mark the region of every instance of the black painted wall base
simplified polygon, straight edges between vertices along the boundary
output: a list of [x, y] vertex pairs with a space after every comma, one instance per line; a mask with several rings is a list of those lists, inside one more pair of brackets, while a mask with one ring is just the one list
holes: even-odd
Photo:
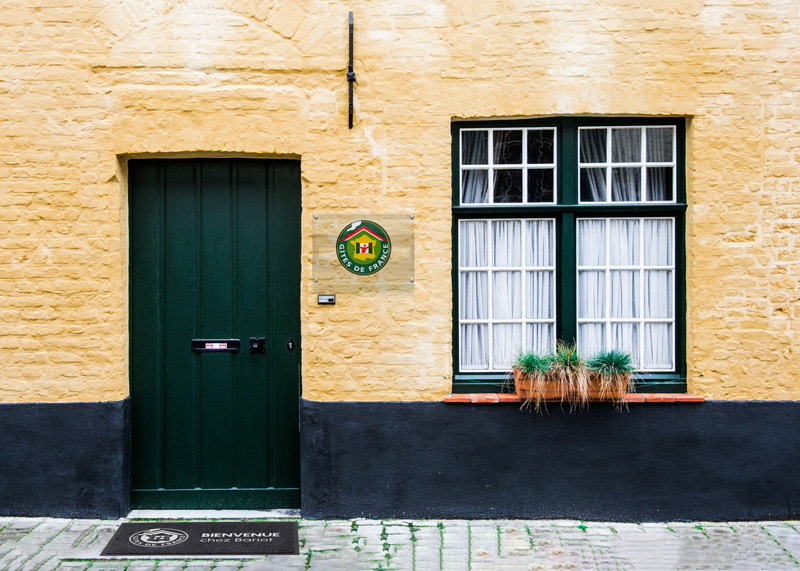
[[519, 405], [475, 405], [432, 403], [365, 403], [301, 401], [302, 469], [302, 513], [305, 518], [565, 518], [600, 521], [745, 520], [797, 519], [800, 515], [800, 402], [708, 402], [700, 404], [630, 405], [630, 412], [616, 412], [610, 405], [592, 404], [587, 412], [569, 414], [552, 405], [547, 416], [519, 410]]
[[127, 515], [129, 498], [129, 408], [127, 400], [115, 402], [76, 403], [0, 403], [0, 515], [74, 517], [114, 519]]

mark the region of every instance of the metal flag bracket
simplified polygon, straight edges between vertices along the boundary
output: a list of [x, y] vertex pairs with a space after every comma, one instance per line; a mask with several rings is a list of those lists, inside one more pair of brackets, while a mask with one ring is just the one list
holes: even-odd
[[349, 114], [348, 121], [349, 129], [353, 129], [353, 91], [356, 78], [354, 71], [353, 52], [353, 32], [354, 28], [353, 13], [351, 10], [349, 13], [349, 62], [347, 71], [347, 75], [349, 98]]

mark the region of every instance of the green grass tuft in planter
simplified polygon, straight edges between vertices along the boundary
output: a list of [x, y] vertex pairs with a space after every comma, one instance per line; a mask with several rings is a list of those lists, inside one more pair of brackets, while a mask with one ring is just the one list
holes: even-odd
[[610, 398], [620, 408], [624, 403], [624, 395], [635, 390], [632, 374], [635, 369], [630, 354], [615, 349], [598, 353], [588, 361], [588, 366], [600, 383], [600, 399]]
[[585, 360], [579, 355], [575, 344], [558, 341], [555, 351], [553, 369], [556, 379], [564, 388], [561, 401], [568, 400], [571, 410], [577, 407], [584, 408], [589, 402], [589, 370]]
[[512, 366], [517, 395], [524, 400], [523, 407], [533, 406], [537, 412], [548, 401], [568, 402], [571, 410], [587, 406], [589, 401], [612, 401], [617, 408], [621, 408], [625, 403], [625, 393], [633, 391], [632, 373], [634, 369], [630, 354], [617, 350], [605, 351], [586, 361], [578, 352], [575, 345], [559, 341], [554, 353], [545, 355], [529, 352], [520, 353]]

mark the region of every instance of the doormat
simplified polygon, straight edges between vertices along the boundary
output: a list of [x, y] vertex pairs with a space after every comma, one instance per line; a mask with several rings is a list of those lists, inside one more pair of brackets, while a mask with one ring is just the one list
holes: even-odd
[[143, 555], [156, 556], [179, 555], [248, 555], [299, 554], [298, 526], [296, 522], [239, 522], [231, 521], [219, 522], [154, 521], [148, 522], [122, 523], [103, 551], [101, 555]]

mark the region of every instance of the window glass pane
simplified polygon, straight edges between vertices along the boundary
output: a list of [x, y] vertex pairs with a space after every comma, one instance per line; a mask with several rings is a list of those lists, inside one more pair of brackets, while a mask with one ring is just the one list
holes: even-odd
[[639, 128], [622, 128], [620, 129], [612, 129], [612, 162], [616, 163], [635, 162], [641, 162], [641, 138], [642, 130]]
[[494, 250], [492, 258], [495, 266], [504, 267], [514, 266], [515, 267], [521, 266], [521, 221], [517, 220], [501, 220], [492, 222]]
[[600, 129], [579, 129], [579, 142], [580, 150], [579, 157], [580, 163], [602, 163], [606, 162], [606, 143], [607, 131], [604, 127]]
[[672, 272], [668, 270], [645, 270], [644, 285], [645, 318], [672, 318], [673, 312]]
[[673, 158], [673, 138], [674, 130], [671, 126], [664, 128], [646, 128], [647, 149], [646, 153], [648, 162], [672, 162]]
[[602, 323], [580, 323], [578, 329], [578, 351], [584, 358], [589, 358], [604, 350], [605, 350], [605, 325]]
[[529, 203], [533, 203], [554, 202], [554, 173], [552, 169], [532, 169], [528, 171], [528, 195], [527, 199]]
[[518, 203], [522, 202], [522, 170], [518, 169], [510, 170], [511, 169], [494, 170], [494, 203]]
[[605, 312], [606, 298], [605, 287], [606, 279], [605, 272], [599, 271], [580, 271], [578, 274], [578, 318], [596, 318], [605, 317]]
[[639, 220], [612, 219], [608, 221], [609, 229], [609, 263], [613, 266], [634, 266], [639, 265]]
[[527, 160], [528, 164], [550, 164], [554, 163], [554, 130], [529, 130], [527, 133], [527, 139], [528, 149]]
[[605, 265], [605, 249], [606, 243], [605, 224], [605, 220], [585, 219], [579, 219], [578, 224], [578, 265], [583, 266], [600, 266]]
[[526, 330], [528, 345], [527, 349], [535, 352], [541, 355], [549, 353], [553, 351], [555, 347], [554, 336], [554, 326], [549, 323], [527, 323]]
[[462, 179], [461, 200], [462, 204], [473, 203], [488, 203], [488, 171], [484, 170], [462, 170]]
[[460, 326], [460, 362], [462, 370], [488, 370], [489, 364], [488, 329], [488, 325], [482, 324], [465, 324]]
[[580, 168], [580, 202], [602, 202], [606, 201], [606, 168]]
[[531, 220], [526, 222], [526, 228], [528, 239], [528, 246], [526, 254], [526, 265], [529, 267], [545, 267], [552, 266], [553, 262], [552, 258], [554, 249], [554, 221], [550, 220]]
[[650, 219], [644, 221], [643, 251], [644, 266], [673, 266], [673, 219]]
[[632, 364], [638, 368], [639, 346], [639, 323], [612, 323], [610, 326], [610, 347], [627, 353], [631, 356]]
[[610, 318], [634, 318], [639, 317], [639, 271], [610, 271]]
[[671, 324], [657, 323], [644, 323], [643, 362], [643, 367], [646, 370], [659, 369], [673, 369], [672, 358], [673, 353]]
[[522, 347], [522, 324], [497, 324], [493, 326], [493, 369], [510, 369], [512, 364]]
[[460, 318], [465, 319], [488, 319], [488, 272], [462, 272], [460, 276], [459, 309]]
[[461, 165], [488, 165], [488, 131], [462, 131]]
[[494, 144], [494, 164], [522, 164], [522, 130], [496, 130], [493, 132]]
[[673, 198], [673, 167], [647, 167], [647, 188], [646, 201], [671, 201]]
[[527, 286], [526, 299], [527, 305], [526, 318], [531, 319], [550, 319], [554, 318], [553, 298], [553, 271], [536, 271], [527, 273]]
[[641, 169], [637, 167], [633, 168], [625, 168], [617, 167], [612, 169], [612, 201], [640, 201], [641, 174]]
[[521, 272], [496, 272], [493, 274], [492, 317], [495, 319], [522, 319], [521, 291]]
[[460, 267], [488, 267], [488, 262], [487, 248], [488, 246], [487, 223], [480, 221], [461, 221], [459, 229], [459, 263]]

